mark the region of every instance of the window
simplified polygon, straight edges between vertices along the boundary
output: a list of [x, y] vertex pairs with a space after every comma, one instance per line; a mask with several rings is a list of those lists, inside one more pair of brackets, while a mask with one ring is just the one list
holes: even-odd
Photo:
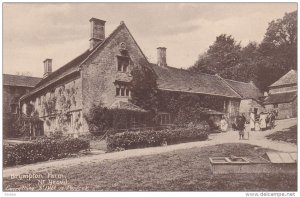
[[41, 105], [41, 98], [39, 96], [37, 99], [38, 105]]
[[278, 108], [278, 104], [274, 104], [274, 108]]
[[116, 96], [120, 96], [120, 88], [117, 87], [116, 90]]
[[128, 57], [124, 57], [118, 56], [118, 71], [121, 72], [127, 72], [128, 70], [129, 63], [129, 59]]
[[128, 88], [126, 88], [126, 96], [130, 96], [129, 93], [130, 92]]
[[170, 115], [169, 113], [161, 113], [159, 114], [158, 115], [158, 123], [161, 125], [166, 125], [171, 124], [171, 120]]
[[129, 97], [130, 95], [130, 90], [128, 86], [126, 85], [116, 85], [116, 96]]
[[121, 88], [121, 96], [125, 96], [125, 88]]

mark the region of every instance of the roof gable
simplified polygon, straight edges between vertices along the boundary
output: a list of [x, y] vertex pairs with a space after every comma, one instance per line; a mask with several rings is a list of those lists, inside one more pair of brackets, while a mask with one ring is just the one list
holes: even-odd
[[132, 38], [133, 38], [128, 29], [124, 23], [121, 23], [104, 41], [95, 46], [93, 50], [87, 50], [63, 66], [49, 74], [48, 76], [40, 81], [30, 93], [23, 97], [24, 98], [25, 98], [31, 95], [32, 93], [37, 92], [47, 87], [58, 80], [59, 80], [66, 77], [75, 72], [79, 71], [82, 64], [86, 61], [97, 51], [103, 49], [106, 45], [121, 29], [122, 28], [126, 28]]
[[95, 48], [87, 57], [81, 64], [82, 65], [92, 56], [100, 51], [105, 48], [106, 45], [109, 44], [110, 41], [123, 29], [125, 29], [126, 30], [128, 34], [134, 42], [143, 56], [146, 61], [147, 59], [147, 58], [143, 52], [134, 38], [127, 27], [124, 22], [121, 22], [119, 26], [104, 40], [101, 44], [96, 47]]
[[226, 79], [224, 79], [228, 84], [229, 85], [240, 95], [241, 95], [242, 98], [247, 99], [251, 98], [254, 99], [258, 99], [263, 96], [262, 92], [251, 82], [249, 83], [232, 80]]
[[228, 97], [235, 98], [240, 98], [240, 96], [235, 92], [225, 83], [221, 77], [215, 75], [211, 75], [203, 73], [197, 73], [182, 69], [179, 69], [171, 67], [162, 67], [155, 64], [151, 64], [151, 66], [154, 70], [158, 78], [157, 82], [158, 84], [158, 88], [163, 90], [176, 91], [205, 94], [212, 95]]
[[292, 69], [293, 70], [291, 70], [287, 73], [274, 83], [269, 86], [270, 87], [280, 86], [292, 84], [297, 84], [297, 73], [296, 71]]
[[3, 74], [3, 85], [12, 86], [29, 87], [33, 87], [37, 84], [42, 80], [42, 78], [27, 76], [13, 75], [7, 74]]

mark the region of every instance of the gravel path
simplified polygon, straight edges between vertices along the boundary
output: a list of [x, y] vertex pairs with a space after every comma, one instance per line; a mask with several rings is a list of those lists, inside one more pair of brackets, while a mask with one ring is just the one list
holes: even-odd
[[284, 120], [278, 121], [278, 126], [273, 130], [262, 132], [250, 132], [250, 140], [239, 140], [237, 131], [230, 131], [225, 133], [213, 134], [209, 136], [209, 140], [205, 141], [185, 143], [179, 144], [160, 147], [154, 147], [142, 149], [136, 149], [110, 153], [101, 154], [97, 155], [85, 156], [77, 158], [71, 158], [44, 162], [22, 166], [7, 168], [3, 170], [3, 177], [8, 177], [12, 175], [17, 175], [25, 173], [34, 173], [51, 170], [55, 169], [87, 164], [88, 163], [96, 163], [101, 162], [107, 160], [115, 160], [133, 157], [158, 154], [172, 151], [176, 150], [185, 149], [196, 147], [201, 147], [214, 145], [226, 143], [246, 143], [276, 150], [286, 152], [297, 152], [297, 146], [293, 144], [288, 143], [271, 141], [263, 137], [278, 130], [283, 130], [284, 128], [288, 128], [296, 124], [297, 124], [297, 119], [288, 119]]

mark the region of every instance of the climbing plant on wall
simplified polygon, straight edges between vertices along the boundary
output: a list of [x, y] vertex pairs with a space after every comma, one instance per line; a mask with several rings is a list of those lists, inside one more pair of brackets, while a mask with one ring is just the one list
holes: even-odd
[[[58, 100], [57, 98], [59, 112], [57, 113], [58, 123], [60, 125], [58, 125], [61, 130], [66, 131], [68, 128], [68, 123], [70, 123], [70, 111], [72, 107], [76, 107], [76, 97], [75, 99], [78, 89], [78, 87], [75, 87], [75, 83], [73, 83], [71, 87], [67, 88], [63, 84], [58, 90]], [[75, 118], [75, 124], [76, 122], [75, 129], [79, 129], [81, 126], [81, 122], [79, 122], [80, 118], [80, 114], [78, 117], [78, 114]]]
[[137, 105], [146, 110], [152, 111], [155, 112], [157, 111], [158, 103], [157, 92], [158, 94], [157, 80], [156, 82], [157, 78], [156, 75], [153, 69], [149, 66], [147, 62], [140, 60], [139, 65], [137, 65], [132, 69], [131, 73], [132, 77], [131, 86], [131, 101], [132, 103]]

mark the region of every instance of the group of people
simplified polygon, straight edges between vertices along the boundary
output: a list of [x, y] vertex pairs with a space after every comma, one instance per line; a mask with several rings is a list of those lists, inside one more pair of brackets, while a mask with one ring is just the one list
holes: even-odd
[[[250, 130], [253, 131], [263, 131], [269, 129], [273, 129], [275, 126], [275, 119], [277, 114], [276, 111], [266, 113], [262, 112], [258, 115], [254, 115], [256, 114], [254, 112], [250, 112], [250, 119], [248, 123], [250, 124]], [[239, 139], [245, 139], [246, 136], [248, 140], [250, 136], [249, 130], [246, 130], [246, 126], [247, 120], [244, 114], [242, 114], [235, 117], [235, 120], [232, 126], [233, 129], [238, 131], [239, 133]], [[228, 127], [228, 124], [225, 118], [225, 116], [223, 116], [220, 123], [220, 128], [222, 131], [226, 131]]]
[[275, 119], [277, 114], [276, 111], [266, 113], [262, 112], [258, 115], [256, 116], [252, 111], [250, 114], [250, 127], [251, 131], [264, 131], [268, 129], [273, 129], [275, 126]]

